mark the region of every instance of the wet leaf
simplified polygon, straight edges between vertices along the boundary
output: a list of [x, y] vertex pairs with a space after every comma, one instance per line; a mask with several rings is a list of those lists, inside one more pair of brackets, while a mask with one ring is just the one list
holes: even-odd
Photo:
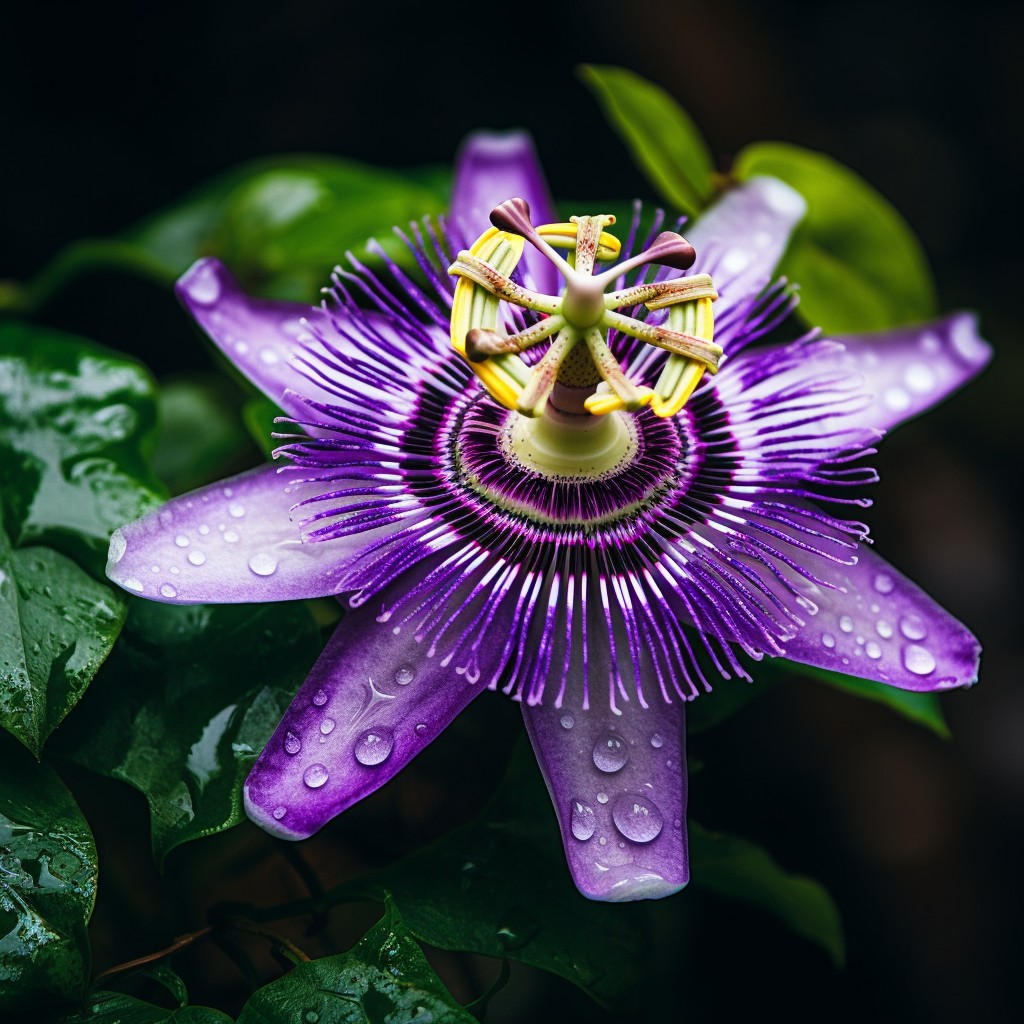
[[622, 67], [585, 65], [580, 68], [580, 77], [597, 98], [612, 126], [620, 136], [636, 162], [661, 197], [678, 210], [691, 215], [698, 213], [712, 199], [714, 164], [708, 147], [691, 116], [663, 88]]
[[387, 900], [383, 917], [348, 953], [300, 963], [285, 976], [259, 990], [248, 1000], [238, 1019], [239, 1024], [318, 1024], [370, 1024], [428, 1022], [435, 1024], [475, 1024], [476, 1019], [455, 1001], [429, 964], [392, 902]]
[[127, 601], [122, 594], [92, 579], [72, 561], [48, 548], [34, 547], [13, 551], [0, 523], [0, 724], [38, 757], [47, 738], [78, 702], [114, 644], [125, 619]]
[[762, 848], [744, 839], [708, 832], [691, 820], [689, 826], [691, 880], [693, 885], [758, 906], [775, 916], [789, 928], [819, 945], [828, 953], [837, 967], [841, 967], [845, 958], [845, 945], [839, 913], [831, 897], [821, 884], [808, 878], [788, 873]]
[[805, 321], [830, 333], [876, 330], [926, 319], [936, 313], [935, 287], [921, 245], [905, 220], [886, 199], [853, 171], [825, 155], [783, 142], [758, 142], [746, 147], [737, 157], [732, 171], [741, 182], [759, 174], [779, 178], [802, 194], [808, 202], [808, 213], [795, 232], [778, 272], [800, 285], [800, 313]]
[[100, 991], [91, 994], [82, 1009], [69, 1012], [54, 1019], [52, 1024], [232, 1024], [232, 1018], [219, 1010], [202, 1006], [183, 1006], [172, 1008], [161, 1007], [118, 992]]
[[8, 1011], [81, 998], [89, 971], [89, 951], [86, 928], [95, 900], [97, 877], [97, 855], [92, 835], [76, 803], [51, 768], [34, 763], [27, 753], [11, 747], [0, 760], [0, 1009]]
[[0, 324], [0, 497], [6, 529], [15, 548], [40, 543], [68, 554], [101, 578], [111, 531], [156, 506], [159, 489], [143, 458], [153, 443], [155, 418], [154, 386], [142, 366], [81, 338], [25, 324], [5, 323]]
[[641, 905], [606, 904], [590, 901], [581, 896], [570, 879], [551, 803], [528, 743], [522, 742], [496, 798], [475, 821], [405, 859], [339, 890], [340, 895], [391, 893], [411, 932], [418, 938], [442, 949], [471, 952], [522, 962], [562, 976], [605, 1005], [623, 1000], [639, 977], [642, 925], [647, 922], [646, 909]]
[[244, 820], [240, 797], [244, 778], [320, 651], [320, 634], [305, 605], [177, 606], [132, 600], [129, 619], [116, 650], [76, 713], [74, 734], [65, 729], [59, 737], [61, 753], [96, 772], [122, 780], [142, 792], [150, 805], [153, 853], [158, 863], [178, 844], [222, 831]]

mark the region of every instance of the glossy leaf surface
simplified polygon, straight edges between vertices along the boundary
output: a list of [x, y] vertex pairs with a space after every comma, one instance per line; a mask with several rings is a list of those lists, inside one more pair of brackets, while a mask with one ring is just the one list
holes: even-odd
[[287, 1020], [301, 1024], [375, 1024], [423, 1021], [435, 1024], [472, 1024], [476, 1019], [457, 1003], [434, 972], [390, 899], [381, 920], [347, 953], [301, 963], [278, 980], [257, 991], [245, 1005], [238, 1019], [239, 1024], [281, 1024]]
[[320, 651], [319, 633], [305, 605], [176, 606], [134, 601], [122, 640], [76, 716], [74, 735], [61, 736], [61, 751], [92, 770], [128, 783], [144, 794], [150, 806], [153, 851], [158, 862], [182, 842], [223, 831], [243, 820], [241, 788], [250, 767]]
[[0, 757], [0, 1010], [16, 1010], [80, 998], [89, 972], [89, 951], [86, 929], [96, 897], [97, 855], [91, 832], [73, 799], [52, 768], [34, 763], [26, 752], [15, 749]]
[[732, 173], [742, 182], [758, 174], [779, 178], [800, 192], [808, 202], [808, 213], [797, 229], [778, 272], [799, 285], [803, 320], [830, 333], [876, 330], [926, 319], [936, 312], [935, 290], [922, 246], [904, 219], [881, 194], [853, 171], [828, 156], [786, 143], [761, 142], [749, 145], [737, 156]]
[[81, 338], [25, 324], [0, 323], [0, 489], [5, 525], [14, 547], [43, 543], [70, 555], [101, 577], [111, 532], [156, 505], [158, 488], [143, 458], [152, 444], [155, 420], [154, 386], [142, 366]]

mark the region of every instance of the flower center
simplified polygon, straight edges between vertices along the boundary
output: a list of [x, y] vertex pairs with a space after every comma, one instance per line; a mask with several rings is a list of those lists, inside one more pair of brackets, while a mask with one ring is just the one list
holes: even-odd
[[[526, 418], [547, 420], [544, 428], [520, 428], [523, 437], [535, 437], [539, 452], [556, 437], [559, 445], [604, 451], [614, 433], [622, 444], [627, 432], [616, 428], [596, 429], [593, 420], [612, 413], [635, 412], [647, 406], [661, 418], [678, 414], [706, 371], [716, 373], [722, 349], [714, 343], [711, 304], [718, 295], [708, 274], [664, 280], [608, 291], [629, 272], [653, 262], [684, 271], [694, 264], [695, 251], [679, 234], [663, 231], [645, 251], [595, 275], [595, 261], [615, 259], [621, 249], [617, 239], [603, 230], [616, 222], [612, 215], [573, 217], [570, 222], [533, 227], [526, 201], [513, 197], [491, 211], [492, 227], [460, 254], [448, 272], [460, 278], [454, 295], [451, 324], [452, 341], [496, 401]], [[609, 333], [613, 330], [669, 352], [653, 385], [631, 380], [609, 345]], [[527, 240], [550, 260], [566, 284], [560, 296], [538, 293], [511, 280]], [[512, 335], [506, 331], [501, 302], [535, 313], [530, 325]], [[618, 311], [641, 306], [649, 310], [668, 308], [666, 324], [656, 324]], [[548, 350], [529, 366], [520, 356], [546, 340]], [[556, 250], [572, 250], [567, 259]]]

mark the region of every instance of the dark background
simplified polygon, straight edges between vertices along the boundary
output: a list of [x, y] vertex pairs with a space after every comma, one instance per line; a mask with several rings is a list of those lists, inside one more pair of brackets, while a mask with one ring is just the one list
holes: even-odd
[[[1012, 1020], [1020, 1010], [1022, 797], [1024, 793], [1024, 687], [1019, 678], [1022, 638], [1019, 454], [1021, 442], [1020, 231], [1022, 14], [1019, 6], [989, 2], [931, 5], [923, 15], [895, 3], [815, 4], [718, 0], [713, 4], [599, 0], [531, 5], [401, 5], [303, 0], [277, 6], [223, 0], [165, 6], [43, 5], [6, 13], [0, 77], [5, 143], [0, 164], [0, 278], [28, 278], [69, 241], [114, 233], [225, 168], [252, 157], [287, 151], [326, 152], [391, 166], [448, 163], [462, 135], [474, 127], [526, 126], [534, 133], [556, 195], [594, 199], [651, 194], [572, 69], [580, 61], [626, 65], [669, 88], [694, 115], [723, 164], [749, 140], [777, 138], [826, 151], [861, 173], [900, 208], [922, 239], [937, 276], [942, 306], [978, 309], [997, 360], [976, 386], [888, 440], [876, 462], [883, 476], [870, 517], [879, 550], [974, 629], [985, 647], [980, 688], [943, 698], [955, 740], [945, 743], [880, 709], [805, 683], [782, 687], [765, 696], [725, 728], [698, 738], [691, 752], [704, 763], [691, 784], [691, 812], [706, 825], [746, 835], [768, 846], [785, 866], [825, 880], [845, 915], [850, 950], [846, 973], [835, 972], [822, 954], [760, 915], [729, 903], [694, 897], [668, 932], [677, 950], [653, 934], [648, 1009], [619, 1019], [655, 1019], [670, 1009], [715, 1021], [772, 1008], [794, 1019]], [[160, 372], [213, 365], [169, 297], [151, 284], [98, 273], [77, 283], [39, 313], [39, 320], [133, 352]], [[167, 910], [161, 880], [120, 852], [104, 862], [137, 877], [136, 923], [120, 931], [102, 892], [117, 887], [103, 866], [95, 942], [98, 969], [158, 946]], [[512, 984], [492, 1003], [492, 1020], [606, 1018], [566, 985], [514, 965]], [[101, 859], [125, 829], [139, 828], [138, 857], [145, 857], [145, 823], [105, 820], [101, 787], [80, 797], [95, 819]], [[324, 883], [338, 882], [348, 868], [326, 863]], [[488, 715], [501, 731], [515, 716]]]

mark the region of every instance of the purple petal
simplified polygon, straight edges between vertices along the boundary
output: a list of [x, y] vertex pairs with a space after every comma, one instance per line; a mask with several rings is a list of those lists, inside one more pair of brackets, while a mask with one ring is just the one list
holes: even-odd
[[336, 815], [379, 788], [434, 740], [484, 687], [458, 667], [458, 661], [427, 656], [428, 644], [418, 642], [412, 629], [395, 630], [376, 621], [377, 601], [346, 615], [250, 773], [245, 788], [245, 807], [250, 819], [272, 834], [292, 841], [310, 836]]
[[843, 589], [833, 590], [805, 584], [805, 597], [818, 608], [796, 637], [783, 644], [786, 658], [844, 674], [876, 680], [907, 690], [930, 691], [970, 685], [977, 681], [980, 647], [972, 633], [915, 585], [862, 545], [858, 550], [858, 563], [854, 566], [837, 565], [820, 558], [807, 558], [808, 567], [821, 579]]
[[337, 589], [337, 567], [377, 533], [367, 533], [337, 540], [302, 543], [297, 522], [305, 513], [298, 509], [293, 523], [288, 509], [298, 501], [317, 492], [315, 485], [302, 484], [268, 465], [173, 499], [160, 509], [116, 531], [112, 535], [106, 575], [127, 590], [164, 603], [233, 603], [300, 599], [334, 594]]
[[979, 373], [992, 357], [991, 347], [979, 336], [976, 316], [959, 311], [929, 323], [868, 334], [842, 336], [836, 339], [847, 349], [843, 365], [862, 374], [874, 399], [870, 407], [858, 416], [858, 424], [887, 430], [927, 410]]
[[691, 226], [684, 228], [685, 236], [698, 253], [694, 271], [711, 274], [720, 296], [715, 305], [716, 320], [738, 303], [747, 301], [769, 284], [786, 247], [793, 229], [806, 213], [806, 203], [798, 193], [777, 179], [766, 177], [754, 177], [727, 193]]
[[[491, 226], [489, 217], [492, 209], [509, 198], [520, 197], [529, 204], [531, 221], [538, 226], [559, 220], [530, 135], [521, 131], [504, 132], [476, 132], [465, 140], [456, 160], [450, 219], [462, 237], [462, 243], [467, 247]], [[549, 294], [557, 294], [560, 281], [558, 273], [546, 257], [527, 245], [520, 266], [524, 267], [530, 287]]]
[[567, 861], [577, 888], [588, 898], [605, 901], [627, 901], [668, 896], [685, 886], [689, 877], [685, 826], [686, 776], [683, 704], [652, 703], [646, 710], [635, 701], [623, 707], [620, 716], [606, 710], [570, 711], [549, 706], [522, 706], [525, 723], [560, 823]]
[[302, 320], [323, 318], [322, 310], [302, 304], [254, 298], [246, 294], [225, 266], [215, 258], [205, 258], [196, 262], [177, 282], [176, 291], [181, 302], [199, 325], [239, 370], [285, 412], [300, 419], [308, 416], [309, 410], [295, 396], [286, 394], [286, 389], [293, 388], [312, 399], [337, 402], [336, 397], [298, 374], [290, 364], [300, 339], [313, 340]]

